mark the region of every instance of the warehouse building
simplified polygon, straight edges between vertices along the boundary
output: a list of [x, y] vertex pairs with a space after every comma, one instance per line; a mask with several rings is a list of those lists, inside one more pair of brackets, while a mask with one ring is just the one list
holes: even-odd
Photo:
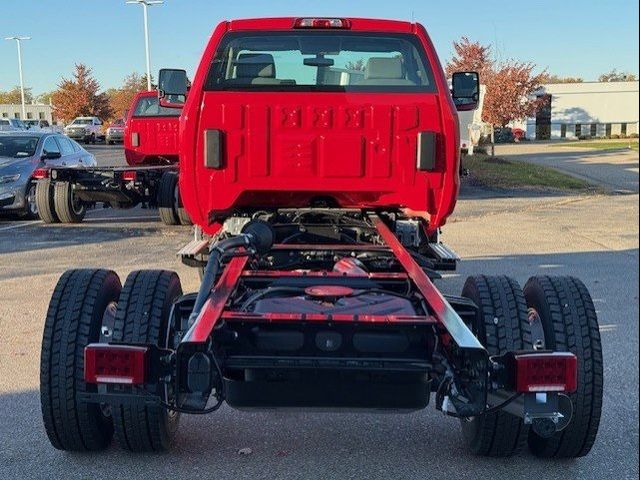
[[54, 125], [54, 120], [53, 109], [51, 105], [43, 104], [29, 104], [25, 105], [26, 115], [25, 119], [22, 118], [21, 110], [22, 110], [21, 104], [0, 104], [0, 118], [15, 118], [23, 120], [27, 119], [40, 120], [46, 120], [50, 125]]
[[526, 122], [527, 138], [542, 140], [553, 139], [592, 138], [617, 136], [624, 137], [638, 135], [639, 105], [639, 82], [633, 82], [595, 82], [550, 84], [544, 85], [536, 95], [544, 99], [544, 106], [540, 109], [535, 118], [529, 118]]

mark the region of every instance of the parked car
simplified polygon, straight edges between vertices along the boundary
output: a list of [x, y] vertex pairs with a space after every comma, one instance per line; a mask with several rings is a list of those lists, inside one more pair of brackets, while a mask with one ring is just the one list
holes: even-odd
[[51, 127], [52, 128], [47, 120], [28, 119], [23, 122], [28, 130], [33, 132], [34, 131], [51, 131]]
[[94, 143], [98, 140], [103, 140], [105, 136], [102, 131], [103, 122], [98, 117], [92, 116], [86, 117], [78, 117], [75, 119], [68, 125], [64, 128], [64, 132], [68, 137], [78, 141], [82, 141], [85, 143]]
[[519, 142], [527, 139], [525, 130], [524, 130], [520, 128], [513, 128], [512, 131], [513, 136], [515, 142]]
[[0, 121], [0, 131], [23, 131], [27, 130], [27, 126], [20, 119], [12, 118], [2, 118]]
[[512, 129], [509, 127], [495, 127], [494, 133], [494, 137], [495, 143], [514, 143], [514, 135]]
[[106, 142], [111, 145], [117, 142], [122, 143], [124, 136], [125, 120], [121, 118], [116, 120], [107, 128], [106, 133]]
[[54, 133], [25, 131], [27, 132], [0, 132], [0, 213], [16, 213], [34, 219], [38, 217], [38, 210], [36, 202], [36, 182], [33, 177], [35, 169], [55, 166], [84, 167], [91, 167], [97, 165], [95, 157], [74, 141], [60, 134]]

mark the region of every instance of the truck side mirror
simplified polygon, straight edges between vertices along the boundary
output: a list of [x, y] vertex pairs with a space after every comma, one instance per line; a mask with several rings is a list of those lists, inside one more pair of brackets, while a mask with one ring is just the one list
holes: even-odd
[[477, 72], [454, 72], [452, 78], [452, 88], [451, 92], [454, 103], [458, 111], [465, 111], [474, 110], [478, 107], [480, 86], [479, 81], [479, 76]]
[[172, 108], [182, 108], [185, 102], [188, 88], [188, 80], [185, 70], [177, 69], [161, 69], [159, 73], [158, 90], [158, 95], [160, 106]]

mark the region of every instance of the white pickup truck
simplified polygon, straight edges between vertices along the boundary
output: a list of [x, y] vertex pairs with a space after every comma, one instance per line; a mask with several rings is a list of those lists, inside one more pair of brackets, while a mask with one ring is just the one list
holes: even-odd
[[68, 125], [64, 129], [65, 135], [77, 141], [82, 141], [85, 143], [94, 143], [98, 140], [103, 140], [105, 136], [103, 132], [103, 123], [98, 117], [92, 116], [86, 117], [77, 117]]

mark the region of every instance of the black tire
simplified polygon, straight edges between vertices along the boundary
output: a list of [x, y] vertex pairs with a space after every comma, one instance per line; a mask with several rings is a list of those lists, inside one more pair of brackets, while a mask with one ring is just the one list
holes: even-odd
[[43, 221], [44, 223], [51, 224], [60, 222], [59, 218], [55, 211], [54, 192], [53, 186], [48, 178], [43, 179], [39, 179], [36, 184], [36, 202], [39, 216]]
[[87, 344], [99, 341], [101, 326], [106, 313], [113, 311], [121, 290], [120, 280], [115, 272], [99, 269], [68, 270], [60, 277], [51, 299], [46, 318], [42, 344], [40, 370], [40, 394], [42, 415], [47, 436], [54, 447], [61, 450], [80, 451], [93, 451], [106, 448], [110, 444], [113, 434], [113, 425], [110, 417], [104, 415], [99, 404], [81, 402], [77, 396], [80, 392], [97, 392], [97, 386], [84, 383], [84, 349]]
[[81, 223], [86, 214], [86, 205], [81, 201], [74, 198], [73, 189], [71, 183], [64, 181], [55, 183], [54, 198], [56, 214], [62, 223]]
[[181, 198], [180, 191], [177, 183], [176, 186], [176, 190], [174, 195], [176, 204], [175, 207], [177, 216], [181, 225], [189, 226], [193, 225], [193, 224], [186, 210], [183, 206]]
[[157, 198], [159, 214], [162, 222], [167, 225], [177, 225], [180, 221], [176, 212], [175, 197], [175, 191], [177, 184], [177, 175], [173, 172], [166, 172], [162, 174], [159, 184]]
[[[515, 280], [505, 276], [475, 276], [467, 279], [461, 295], [472, 300], [480, 308], [472, 329], [490, 355], [496, 355], [513, 350], [531, 349], [531, 332], [527, 317], [527, 305], [521, 288]], [[468, 419], [461, 420], [462, 430], [466, 443], [474, 454], [496, 457], [506, 457], [518, 453], [524, 446], [527, 436], [528, 428], [520, 418], [503, 411], [499, 411]]]
[[[182, 292], [179, 278], [175, 272], [160, 270], [133, 271], [128, 277], [119, 300], [113, 335], [113, 340], [130, 343], [151, 344], [163, 347], [172, 341], [168, 325], [171, 307], [174, 301]], [[138, 452], [165, 451], [170, 448], [178, 425], [179, 415], [157, 406], [131, 404], [112, 407], [114, 423], [115, 435], [120, 445], [125, 449]]]
[[578, 387], [576, 392], [569, 395], [574, 406], [573, 416], [568, 426], [550, 438], [545, 439], [539, 436], [532, 430], [529, 434], [528, 444], [533, 454], [540, 457], [571, 458], [584, 456], [591, 450], [598, 431], [602, 407], [603, 387], [603, 364], [601, 340], [596, 312], [590, 295], [585, 285], [577, 278], [565, 277], [535, 276], [529, 279], [524, 290], [525, 296], [532, 313], [538, 315], [542, 323], [545, 336], [545, 348], [557, 351], [568, 351], [576, 355], [578, 362]]

